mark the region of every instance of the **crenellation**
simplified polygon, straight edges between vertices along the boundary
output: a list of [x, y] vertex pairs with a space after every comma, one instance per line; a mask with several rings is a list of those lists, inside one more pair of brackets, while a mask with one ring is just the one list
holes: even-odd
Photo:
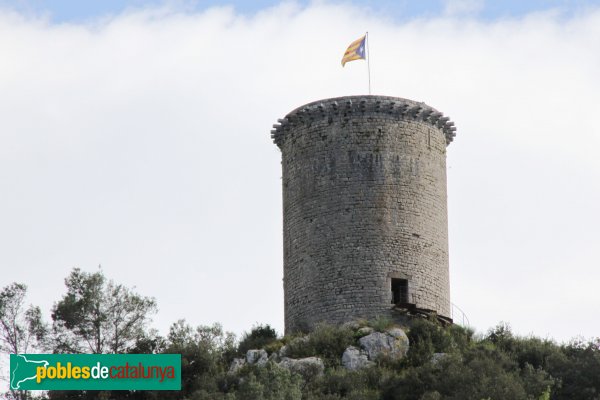
[[451, 142], [454, 136], [454, 130], [450, 129], [453, 124], [441, 113], [423, 103], [418, 103], [410, 100], [375, 96], [358, 96], [353, 99], [349, 98], [332, 99], [308, 104], [299, 109], [292, 111], [286, 118], [281, 120], [279, 124], [273, 125], [276, 131], [273, 136], [275, 141], [278, 145], [284, 139], [286, 132], [293, 129], [302, 124], [311, 125], [314, 121], [328, 117], [327, 123], [333, 123], [334, 118], [340, 118], [344, 121], [350, 121], [355, 113], [363, 116], [367, 114], [370, 119], [392, 114], [400, 119], [419, 120], [429, 123], [439, 128], [443, 128], [447, 145]]

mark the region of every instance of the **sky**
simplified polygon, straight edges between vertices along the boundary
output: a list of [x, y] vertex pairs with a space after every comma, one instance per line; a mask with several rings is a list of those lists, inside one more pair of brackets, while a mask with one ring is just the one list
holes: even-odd
[[195, 2], [123, 1], [83, 2], [25, 0], [0, 4], [0, 288], [14, 281], [29, 285], [29, 302], [40, 306], [49, 321], [52, 305], [65, 294], [64, 279], [75, 266], [94, 273], [100, 264], [104, 275], [157, 300], [159, 310], [152, 323], [163, 335], [181, 317], [196, 326], [220, 322], [225, 329], [239, 334], [258, 323], [268, 323], [283, 332], [281, 154], [270, 138], [271, 125], [298, 106], [317, 99], [367, 93], [367, 64], [360, 60], [341, 67], [340, 60], [348, 44], [369, 30], [373, 93], [422, 101], [448, 115], [457, 125], [457, 136], [448, 149], [448, 191], [451, 297], [477, 331], [482, 333], [504, 320], [518, 333], [563, 341], [600, 336], [600, 322], [594, 317], [600, 307], [600, 209], [600, 129], [597, 120], [600, 110], [600, 2], [577, 1], [486, 2], [477, 0], [414, 2]]
[[[529, 13], [555, 9], [567, 14], [580, 11], [591, 5], [598, 4], [599, 0], [507, 0], [499, 1], [467, 0], [422, 0], [418, 1], [402, 0], [357, 0], [355, 1], [333, 1], [328, 4], [348, 5], [358, 7], [378, 14], [390, 16], [397, 20], [407, 20], [417, 17], [434, 17], [449, 13], [474, 14], [481, 19], [492, 19], [521, 16]], [[282, 1], [272, 0], [239, 0], [227, 2], [215, 0], [107, 0], [85, 1], [63, 0], [0, 0], [0, 6], [15, 10], [26, 15], [42, 15], [57, 23], [72, 22], [89, 22], [100, 17], [110, 17], [126, 11], [155, 7], [166, 4], [188, 12], [201, 12], [210, 7], [227, 5], [233, 7], [237, 12], [252, 15], [264, 9], [278, 5]], [[301, 6], [322, 3], [302, 0], [294, 3]]]

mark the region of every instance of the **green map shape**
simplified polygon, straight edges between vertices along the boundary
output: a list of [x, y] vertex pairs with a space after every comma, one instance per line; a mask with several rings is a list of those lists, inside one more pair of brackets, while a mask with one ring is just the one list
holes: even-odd
[[24, 355], [16, 354], [10, 354], [11, 362], [11, 367], [12, 373], [10, 383], [10, 388], [13, 390], [19, 390], [22, 383], [29, 380], [36, 379], [37, 372], [37, 368], [41, 366], [46, 367], [50, 364], [45, 360], [29, 360]]

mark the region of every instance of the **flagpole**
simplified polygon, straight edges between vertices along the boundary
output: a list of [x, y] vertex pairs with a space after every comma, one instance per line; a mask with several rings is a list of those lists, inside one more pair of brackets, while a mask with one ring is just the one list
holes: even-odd
[[365, 37], [366, 35], [367, 58], [368, 68], [368, 75], [369, 91], [369, 95], [371, 95], [371, 88], [370, 69], [370, 55], [369, 44], [368, 31], [367, 31]]

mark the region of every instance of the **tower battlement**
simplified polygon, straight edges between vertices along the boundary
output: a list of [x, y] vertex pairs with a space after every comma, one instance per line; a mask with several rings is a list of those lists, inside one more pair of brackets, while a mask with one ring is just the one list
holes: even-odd
[[452, 121], [442, 113], [424, 103], [401, 98], [382, 96], [364, 95], [362, 96], [348, 96], [321, 100], [309, 103], [299, 107], [286, 115], [284, 119], [279, 119], [277, 124], [274, 124], [271, 133], [274, 141], [280, 148], [286, 133], [299, 125], [313, 122], [321, 118], [336, 116], [342, 116], [345, 120], [349, 120], [353, 114], [369, 114], [373, 115], [382, 114], [392, 115], [400, 119], [404, 119], [427, 122], [443, 131], [448, 145], [456, 135], [456, 129]]

